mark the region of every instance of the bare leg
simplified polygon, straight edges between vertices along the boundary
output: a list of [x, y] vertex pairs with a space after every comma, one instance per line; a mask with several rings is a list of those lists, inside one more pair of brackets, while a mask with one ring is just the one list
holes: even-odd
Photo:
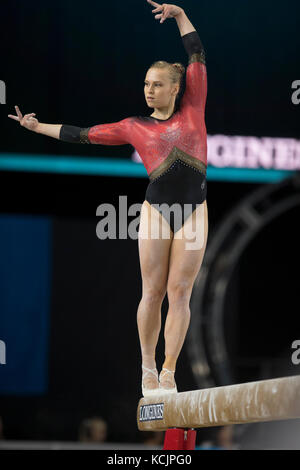
[[[183, 345], [190, 322], [190, 308], [189, 306], [193, 285], [201, 266], [205, 252], [208, 232], [208, 217], [206, 200], [202, 205], [197, 208], [184, 224], [185, 230], [187, 230], [188, 226], [196, 232], [198, 240], [202, 240], [200, 249], [187, 249], [187, 243], [192, 242], [186, 238], [183, 228], [175, 234], [171, 249], [168, 282], [167, 287], [169, 306], [164, 332], [165, 342], [165, 359], [163, 367], [169, 370], [175, 371], [176, 367], [176, 363]], [[161, 374], [161, 385], [165, 388], [170, 388], [174, 387], [175, 382], [172, 374]]]
[[145, 290], [147, 291], [143, 295], [139, 305], [137, 315], [137, 320], [143, 365], [148, 368], [156, 368], [155, 353], [161, 326], [161, 307], [163, 299], [161, 297], [158, 293]]
[[[161, 306], [166, 293], [169, 259], [169, 253], [173, 235], [171, 232], [171, 238], [154, 238], [151, 234], [151, 226], [156, 228], [165, 224], [168, 225], [159, 212], [146, 201], [145, 201], [142, 207], [140, 221], [139, 240], [139, 251], [143, 291], [137, 314], [137, 320], [142, 359], [142, 365], [152, 370], [156, 368], [155, 353], [161, 326]], [[150, 389], [158, 387], [158, 382], [154, 375], [150, 373], [145, 375], [143, 382], [145, 387]]]

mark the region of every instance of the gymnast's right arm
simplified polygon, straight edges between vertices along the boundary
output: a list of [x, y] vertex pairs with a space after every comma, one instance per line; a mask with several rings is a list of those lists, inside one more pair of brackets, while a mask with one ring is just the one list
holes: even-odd
[[47, 124], [41, 123], [34, 117], [36, 113], [26, 114], [24, 117], [17, 106], [15, 106], [17, 116], [9, 115], [7, 116], [13, 119], [19, 121], [21, 126], [38, 133], [46, 135], [66, 142], [75, 143], [87, 143], [107, 145], [117, 145], [130, 144], [131, 126], [132, 118], [126, 118], [118, 122], [98, 125], [85, 128], [70, 125], [58, 124]]

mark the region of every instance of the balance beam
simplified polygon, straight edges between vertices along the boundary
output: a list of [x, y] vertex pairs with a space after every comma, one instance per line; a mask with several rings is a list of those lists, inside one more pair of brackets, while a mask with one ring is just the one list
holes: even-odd
[[149, 397], [140, 399], [137, 411], [137, 423], [139, 431], [163, 431], [169, 428], [195, 428], [270, 421], [300, 418], [300, 375], [232, 385], [185, 392], [173, 394]]

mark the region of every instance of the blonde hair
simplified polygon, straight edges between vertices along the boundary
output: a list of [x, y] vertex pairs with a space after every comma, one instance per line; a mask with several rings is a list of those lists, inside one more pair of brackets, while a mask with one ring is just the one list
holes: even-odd
[[160, 60], [161, 61], [156, 61], [148, 68], [156, 68], [160, 69], [167, 68], [169, 73], [169, 77], [173, 84], [178, 83], [179, 83], [180, 86], [179, 91], [176, 96], [176, 102], [178, 102], [179, 98], [179, 96], [181, 93], [183, 85], [183, 79], [185, 71], [185, 67], [180, 63], [170, 63], [166, 61]]

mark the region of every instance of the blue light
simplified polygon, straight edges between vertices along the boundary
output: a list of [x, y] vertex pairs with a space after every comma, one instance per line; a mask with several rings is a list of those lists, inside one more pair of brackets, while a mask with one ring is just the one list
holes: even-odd
[[[69, 174], [96, 175], [101, 175], [123, 177], [129, 177], [148, 178], [144, 165], [129, 160], [114, 158], [64, 157], [47, 155], [40, 155], [32, 156], [24, 154], [0, 154], [0, 170], [5, 171], [43, 172]], [[268, 183], [278, 182], [292, 175], [295, 172], [286, 170], [235, 168], [218, 168], [208, 165], [207, 174], [207, 179], [212, 181], [233, 182]]]

